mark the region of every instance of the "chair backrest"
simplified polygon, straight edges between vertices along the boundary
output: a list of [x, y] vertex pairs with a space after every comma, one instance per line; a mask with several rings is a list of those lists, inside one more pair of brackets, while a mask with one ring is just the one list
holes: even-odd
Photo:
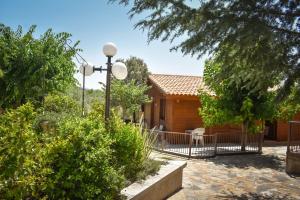
[[164, 127], [163, 125], [159, 125], [159, 130], [162, 131], [163, 131]]
[[205, 132], [205, 128], [197, 128], [193, 130], [192, 133], [194, 135], [203, 135]]

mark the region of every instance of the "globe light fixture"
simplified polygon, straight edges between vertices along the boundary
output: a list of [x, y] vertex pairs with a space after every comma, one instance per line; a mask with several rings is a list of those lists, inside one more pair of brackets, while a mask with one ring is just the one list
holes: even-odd
[[112, 73], [115, 78], [120, 80], [124, 80], [127, 76], [127, 69], [125, 64], [121, 62], [117, 62], [113, 64], [112, 69]]
[[103, 51], [104, 55], [108, 57], [112, 57], [116, 55], [117, 51], [117, 48], [115, 44], [111, 42], [106, 43], [103, 47]]
[[110, 112], [110, 91], [111, 77], [111, 73], [117, 79], [122, 80], [126, 78], [127, 74], [128, 74], [127, 69], [125, 64], [121, 62], [117, 62], [112, 65], [111, 58], [116, 55], [117, 51], [117, 47], [114, 43], [108, 42], [110, 43], [106, 43], [103, 47], [103, 51], [104, 55], [107, 57], [107, 67], [106, 69], [101, 66], [99, 67], [95, 67], [84, 60], [86, 64], [82, 64], [79, 71], [83, 74], [83, 95], [82, 99], [83, 99], [82, 107], [83, 113], [84, 115], [84, 96], [85, 80], [85, 76], [89, 76], [93, 74], [96, 71], [107, 71], [106, 85], [105, 110], [105, 120], [107, 121], [109, 120]]
[[87, 63], [85, 63], [81, 65], [80, 68], [80, 73], [86, 75], [84, 76], [89, 76], [93, 74], [94, 73], [94, 69], [92, 65], [93, 64]]
[[86, 62], [81, 65], [79, 70], [82, 75], [83, 73], [83, 81], [82, 96], [82, 115], [84, 115], [85, 110], [84, 110], [85, 94], [85, 76], [89, 76], [93, 74], [94, 73], [94, 69], [92, 65], [92, 64]]

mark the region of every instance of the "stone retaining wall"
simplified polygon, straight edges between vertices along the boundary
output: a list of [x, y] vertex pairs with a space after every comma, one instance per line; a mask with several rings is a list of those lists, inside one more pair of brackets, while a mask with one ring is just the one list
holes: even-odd
[[300, 153], [295, 153], [287, 152], [286, 163], [286, 171], [287, 173], [296, 174], [300, 174]]
[[182, 188], [182, 180], [183, 168], [187, 166], [185, 161], [168, 161], [168, 164], [162, 166], [157, 175], [149, 177], [144, 181], [140, 183], [134, 183], [121, 191], [121, 194], [126, 196], [129, 200], [157, 200], [164, 199], [168, 197], [177, 191]]

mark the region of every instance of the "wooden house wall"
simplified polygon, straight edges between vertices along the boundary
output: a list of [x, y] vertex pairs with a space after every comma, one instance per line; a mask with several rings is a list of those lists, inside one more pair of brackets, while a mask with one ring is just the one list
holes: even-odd
[[148, 95], [151, 97], [152, 101], [151, 103], [147, 103], [145, 106], [144, 117], [144, 119], [148, 127], [149, 128], [153, 128], [155, 125], [158, 129], [159, 125], [159, 119], [160, 99], [164, 97], [163, 96], [159, 90], [159, 89], [152, 85], [151, 84], [152, 88], [149, 91]]
[[198, 110], [200, 106], [200, 102], [198, 97], [173, 97], [168, 100], [172, 106], [172, 110], [171, 113], [166, 113], [171, 116], [172, 116], [172, 119], [168, 122], [172, 122], [172, 126], [170, 126], [171, 130], [175, 132], [185, 132], [185, 130], [192, 130], [196, 128], [203, 127], [203, 123], [201, 118], [199, 115]]
[[[149, 128], [153, 128], [154, 126], [159, 127], [160, 124], [164, 124], [165, 130], [175, 132], [183, 132], [187, 130], [198, 128], [202, 126], [202, 122], [201, 118], [198, 113], [198, 108], [200, 107], [200, 103], [198, 97], [194, 96], [176, 95], [164, 95], [160, 89], [153, 85], [149, 92], [149, 95], [152, 99], [152, 103], [145, 105], [145, 111], [144, 115], [145, 117], [145, 121], [150, 125]], [[165, 120], [163, 121], [160, 120], [160, 102], [161, 98], [166, 100], [165, 109]], [[151, 116], [153, 116], [153, 123], [151, 127]], [[151, 111], [151, 105], [154, 108]], [[150, 113], [153, 112], [153, 114]]]
[[[289, 126], [287, 121], [277, 121], [277, 141], [287, 141], [288, 137]], [[296, 114], [294, 118], [293, 119], [293, 120], [298, 121], [300, 121], [300, 113]]]
[[146, 124], [146, 128], [151, 128], [151, 103], [148, 103], [144, 105], [144, 123]]

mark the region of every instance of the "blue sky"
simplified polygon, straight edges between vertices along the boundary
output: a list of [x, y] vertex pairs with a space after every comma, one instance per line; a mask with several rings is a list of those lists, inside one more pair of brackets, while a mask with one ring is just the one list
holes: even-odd
[[[147, 41], [146, 32], [133, 28], [135, 23], [138, 19], [129, 20], [127, 14], [129, 8], [121, 6], [117, 4], [108, 4], [106, 0], [10, 0], [1, 0], [0, 9], [0, 23], [16, 28], [19, 24], [26, 30], [33, 24], [37, 25], [37, 35], [43, 34], [48, 28], [52, 28], [54, 32], [68, 32], [72, 34], [72, 41], [80, 40], [80, 47], [83, 51], [81, 54], [84, 58], [95, 65], [105, 65], [106, 59], [102, 52], [102, 46], [107, 42], [112, 42], [116, 44], [118, 48], [118, 52], [114, 59], [121, 58], [127, 58], [130, 56], [136, 56], [141, 58], [147, 63], [149, 70], [153, 73], [192, 75], [203, 75], [204, 58], [199, 60], [195, 57], [188, 56], [184, 56], [179, 52], [170, 52], [169, 49], [173, 46], [168, 42], [155, 41], [148, 44]], [[99, 81], [105, 81], [105, 74], [96, 73], [87, 78], [86, 84], [88, 88], [99, 88]], [[77, 74], [76, 76], [81, 82], [81, 76]]]

